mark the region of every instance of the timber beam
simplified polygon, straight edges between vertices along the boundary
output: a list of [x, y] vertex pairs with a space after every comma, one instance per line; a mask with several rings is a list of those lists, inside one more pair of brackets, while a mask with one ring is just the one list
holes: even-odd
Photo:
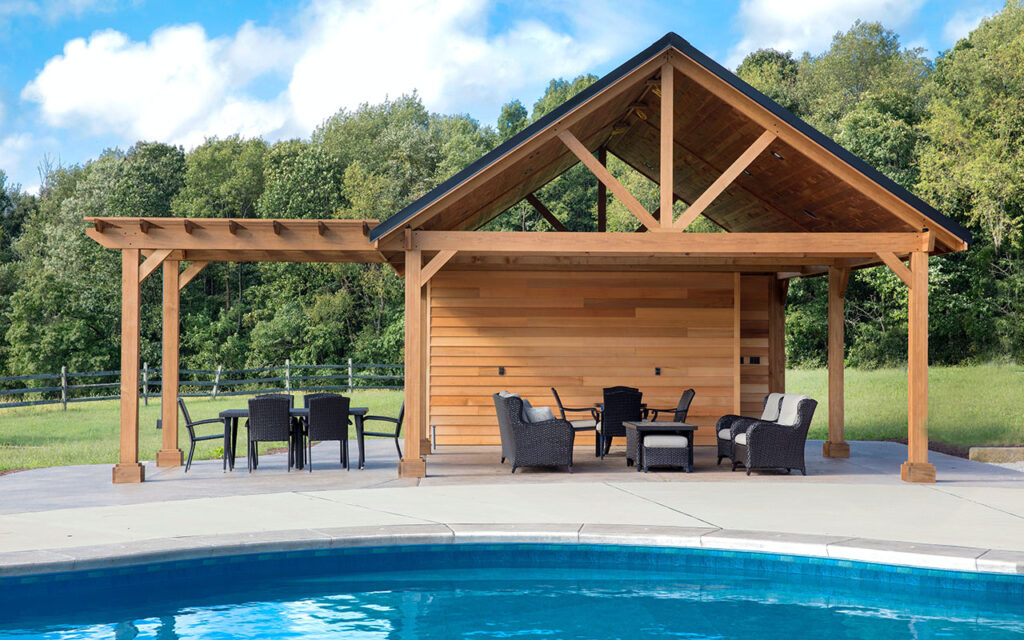
[[880, 251], [906, 255], [912, 252], [926, 250], [927, 233], [713, 233], [661, 234], [564, 232], [560, 233], [531, 232], [432, 231], [409, 231], [407, 248], [425, 251], [453, 250], [476, 255], [499, 254], [503, 255], [672, 256], [697, 257], [752, 257], [756, 256], [799, 257], [868, 257], [874, 259]]
[[539, 199], [536, 195], [531, 193], [526, 196], [527, 202], [553, 227], [555, 231], [564, 232], [569, 230]]

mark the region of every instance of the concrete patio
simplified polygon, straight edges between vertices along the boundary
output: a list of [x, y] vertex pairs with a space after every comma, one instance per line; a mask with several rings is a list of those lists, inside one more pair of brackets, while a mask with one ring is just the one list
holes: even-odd
[[513, 539], [578, 536], [585, 528], [606, 527], [633, 540], [696, 540], [697, 545], [824, 555], [925, 565], [1024, 572], [1024, 473], [933, 453], [940, 481], [933, 485], [903, 484], [892, 471], [907, 456], [903, 444], [854, 441], [850, 459], [822, 459], [820, 442], [808, 442], [808, 476], [733, 472], [715, 465], [713, 450], [697, 449], [695, 473], [667, 472], [638, 473], [625, 467], [621, 448], [602, 462], [586, 446], [577, 449], [575, 473], [529, 469], [511, 475], [494, 448], [446, 448], [431, 456], [431, 476], [419, 480], [395, 478], [393, 444], [380, 440], [367, 442], [367, 469], [344, 471], [337, 462], [336, 443], [314, 448], [315, 472], [284, 471], [284, 455], [264, 455], [259, 472], [250, 474], [243, 468], [223, 474], [219, 461], [201, 461], [186, 476], [180, 468], [158, 469], [141, 485], [111, 485], [108, 465], [40, 469], [0, 477], [0, 575], [61, 561], [83, 569], [82, 559], [122, 560], [143, 553], [214, 553], [214, 549], [281, 549], [322, 544], [357, 536], [394, 540], [394, 531], [414, 532], [427, 525], [457, 538], [468, 531]]

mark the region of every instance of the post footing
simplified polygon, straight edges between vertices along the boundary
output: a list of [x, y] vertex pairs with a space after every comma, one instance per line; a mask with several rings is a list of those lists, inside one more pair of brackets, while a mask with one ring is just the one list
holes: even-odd
[[162, 449], [157, 452], [156, 459], [156, 465], [159, 467], [169, 467], [182, 466], [183, 462], [183, 452], [179, 449]]
[[908, 462], [901, 464], [901, 479], [906, 482], [929, 483], [934, 483], [936, 480], [936, 473], [934, 465], [924, 462]]
[[112, 479], [113, 483], [139, 483], [144, 481], [145, 471], [145, 467], [139, 463], [119, 463], [112, 468]]
[[400, 460], [399, 465], [398, 474], [400, 478], [422, 478], [426, 476], [426, 462], [421, 458], [413, 458], [409, 459], [404, 459]]
[[850, 449], [849, 444], [845, 441], [836, 442], [824, 441], [822, 449], [822, 455], [827, 458], [850, 458]]
[[429, 438], [422, 438], [420, 442], [420, 448], [421, 454], [426, 454], [430, 453], [432, 449], [431, 442]]

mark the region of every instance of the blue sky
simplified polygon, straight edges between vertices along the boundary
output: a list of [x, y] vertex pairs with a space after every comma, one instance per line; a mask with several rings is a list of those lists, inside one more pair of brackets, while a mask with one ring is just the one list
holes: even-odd
[[653, 0], [453, 1], [363, 0], [289, 2], [220, 0], [0, 0], [0, 168], [30, 191], [38, 188], [37, 168], [44, 157], [66, 165], [84, 162], [110, 147], [127, 147], [139, 139], [169, 142], [191, 148], [209, 136], [261, 136], [269, 141], [306, 135], [335, 111], [417, 90], [430, 110], [466, 113], [493, 125], [502, 104], [517, 97], [530, 106], [552, 77], [571, 77], [584, 72], [603, 74], [671, 29], [726, 66], [734, 67], [746, 53], [761, 47], [818, 54], [836, 31], [848, 28], [855, 19], [878, 20], [898, 32], [906, 46], [921, 46], [934, 57], [1003, 5], [1001, 0]]

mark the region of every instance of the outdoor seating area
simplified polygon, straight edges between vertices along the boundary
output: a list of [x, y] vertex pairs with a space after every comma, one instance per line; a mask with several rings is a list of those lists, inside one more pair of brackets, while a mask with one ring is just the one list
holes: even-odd
[[[603, 400], [590, 408], [569, 408], [564, 406], [556, 389], [550, 388], [562, 417], [556, 417], [549, 407], [536, 407], [518, 394], [503, 390], [493, 395], [501, 442], [501, 464], [510, 461], [513, 473], [520, 467], [566, 467], [571, 474], [573, 467], [573, 451], [576, 434], [583, 431], [595, 431], [595, 456], [603, 461], [616, 438], [625, 438], [625, 467], [636, 466], [638, 471], [648, 472], [651, 467], [674, 468], [690, 473], [694, 470], [694, 451], [698, 426], [687, 422], [690, 407], [696, 395], [694, 388], [683, 391], [675, 408], [651, 408], [642, 402], [643, 392], [633, 387], [617, 386], [603, 389]], [[760, 419], [729, 414], [721, 417], [715, 425], [718, 460], [729, 459], [734, 472], [741, 465], [749, 476], [752, 471], [784, 470], [789, 473], [796, 468], [806, 475], [805, 450], [808, 430], [818, 402], [804, 395], [773, 393], [765, 397]], [[566, 418], [569, 412], [589, 412], [593, 420], [571, 421]]]

